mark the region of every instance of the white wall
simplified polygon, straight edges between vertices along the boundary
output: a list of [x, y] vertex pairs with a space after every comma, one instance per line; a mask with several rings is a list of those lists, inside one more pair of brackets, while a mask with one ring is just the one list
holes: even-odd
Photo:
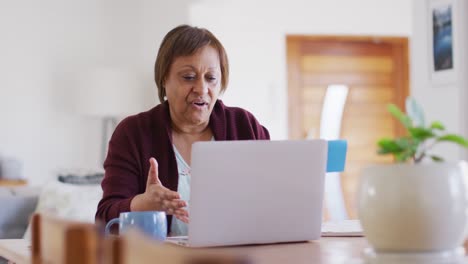
[[227, 1], [205, 0], [191, 6], [189, 15], [191, 24], [207, 28], [217, 35], [227, 50], [231, 65], [231, 81], [223, 100], [228, 104], [240, 106], [252, 111], [256, 116], [270, 131], [273, 139], [284, 139], [288, 137], [287, 104], [287, 76], [285, 34], [336, 35], [373, 35], [396, 36], [411, 36], [412, 26], [411, 1], [405, 0], [332, 0], [322, 1], [318, 0], [260, 1]]
[[[157, 103], [152, 70], [159, 43], [166, 32], [176, 25], [189, 22], [194, 25], [206, 27], [215, 33], [226, 47], [231, 63], [231, 81], [227, 92], [224, 96], [226, 103], [243, 107], [253, 112], [270, 130], [274, 139], [287, 138], [287, 87], [285, 34], [300, 34], [412, 36], [412, 91], [425, 107], [429, 119], [442, 119], [451, 131], [468, 131], [460, 122], [466, 109], [467, 92], [462, 89], [468, 82], [464, 76], [461, 85], [439, 88], [428, 86], [427, 54], [425, 30], [426, 24], [424, 0], [349, 0], [231, 1], [221, 0], [189, 1], [139, 0], [135, 1], [115, 0], [45, 0], [40, 2], [32, 0], [0, 1], [0, 76], [0, 155], [16, 158], [23, 162], [24, 174], [31, 183], [39, 184], [55, 176], [59, 169], [90, 168], [100, 167], [100, 120], [81, 116], [70, 109], [73, 99], [72, 94], [83, 71], [92, 67], [107, 66], [125, 66], [137, 70], [142, 81], [142, 109]], [[466, 32], [462, 38], [468, 44]], [[451, 149], [441, 149], [450, 155]]]
[[[459, 47], [466, 47], [468, 35], [466, 31], [467, 19], [467, 4], [465, 0], [459, 1], [459, 9], [454, 10], [460, 23], [455, 22], [454, 26], [456, 43], [455, 56], [458, 56], [458, 60], [455, 60], [455, 66], [459, 68], [457, 81], [447, 84], [439, 84], [431, 81], [430, 68], [431, 63], [430, 58], [431, 54], [429, 41], [431, 41], [430, 36], [429, 11], [428, 2], [424, 0], [413, 0], [413, 34], [411, 40], [411, 91], [413, 96], [420, 102], [426, 113], [426, 119], [430, 121], [435, 120], [440, 120], [446, 127], [449, 132], [457, 133], [461, 133], [467, 136], [466, 117], [468, 94], [466, 91], [468, 82], [466, 78], [467, 56], [465, 49]], [[465, 151], [453, 144], [441, 144], [435, 148], [435, 152], [450, 160], [455, 160], [463, 157], [468, 158]]]
[[73, 95], [82, 72], [100, 66], [120, 67], [125, 66], [135, 70], [143, 82], [141, 91], [135, 91], [142, 94], [142, 110], [156, 103], [155, 87], [153, 83], [152, 71], [157, 49], [164, 34], [175, 25], [186, 22], [187, 14], [187, 1], [159, 1], [143, 0], [135, 1], [113, 0], [45, 0], [41, 1], [30, 0], [0, 1], [0, 31], [2, 35], [0, 43], [0, 156], [18, 159], [23, 163], [23, 175], [33, 184], [39, 184], [55, 176], [58, 171], [81, 168], [90, 169], [100, 167], [100, 120], [78, 115], [70, 106], [73, 102]]

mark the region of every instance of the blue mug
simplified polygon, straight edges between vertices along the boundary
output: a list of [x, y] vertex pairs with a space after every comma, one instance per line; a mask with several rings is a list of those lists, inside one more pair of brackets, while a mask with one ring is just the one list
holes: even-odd
[[105, 228], [105, 234], [109, 236], [111, 226], [118, 223], [119, 225], [119, 234], [121, 235], [130, 229], [134, 228], [139, 230], [148, 236], [154, 239], [162, 241], [166, 240], [167, 234], [167, 223], [166, 216], [165, 212], [159, 211], [138, 211], [134, 212], [126, 212], [120, 213], [120, 217], [110, 220], [107, 224]]

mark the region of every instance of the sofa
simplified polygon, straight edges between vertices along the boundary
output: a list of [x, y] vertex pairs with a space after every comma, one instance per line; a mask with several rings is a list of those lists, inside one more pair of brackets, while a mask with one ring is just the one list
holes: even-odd
[[40, 188], [34, 187], [14, 186], [16, 187], [0, 187], [0, 199], [1, 203], [0, 210], [0, 239], [5, 239], [22, 238], [27, 228], [29, 222], [29, 218], [36, 208], [40, 194]]
[[67, 219], [88, 222], [94, 222], [94, 217], [98, 203], [102, 196], [102, 190], [100, 184], [76, 184], [64, 183], [57, 180], [53, 180], [40, 187], [30, 187], [26, 186], [16, 187], [4, 187], [0, 188], [0, 200], [2, 205], [0, 207], [0, 239], [15, 238], [29, 238], [29, 221], [30, 217], [34, 212], [38, 212], [48, 214]]

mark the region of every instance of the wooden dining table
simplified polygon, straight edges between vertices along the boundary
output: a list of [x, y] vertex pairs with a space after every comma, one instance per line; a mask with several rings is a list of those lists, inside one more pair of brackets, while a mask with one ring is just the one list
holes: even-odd
[[[263, 245], [243, 246], [213, 248], [209, 251], [225, 251], [244, 256], [249, 259], [252, 264], [259, 264], [292, 263], [296, 264], [307, 263], [361, 263], [363, 249], [368, 246], [367, 241], [362, 237], [322, 237], [320, 240], [305, 242]], [[12, 262], [19, 264], [31, 264], [31, 254], [30, 241], [23, 239], [0, 239], [0, 256]]]
[[[369, 247], [367, 240], [363, 237], [323, 237], [318, 240], [306, 242], [275, 244], [210, 248], [209, 251], [225, 251], [244, 256], [253, 264], [308, 264], [312, 263], [317, 264], [328, 263], [364, 264], [364, 250]], [[0, 256], [14, 263], [21, 264], [31, 264], [31, 246], [30, 241], [23, 239], [0, 239]]]

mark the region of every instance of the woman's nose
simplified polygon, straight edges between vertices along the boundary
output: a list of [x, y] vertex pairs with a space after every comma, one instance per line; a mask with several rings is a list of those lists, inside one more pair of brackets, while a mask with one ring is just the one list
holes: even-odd
[[199, 94], [204, 94], [208, 93], [208, 82], [207, 82], [202, 78], [200, 78], [196, 83], [193, 89], [193, 91]]

